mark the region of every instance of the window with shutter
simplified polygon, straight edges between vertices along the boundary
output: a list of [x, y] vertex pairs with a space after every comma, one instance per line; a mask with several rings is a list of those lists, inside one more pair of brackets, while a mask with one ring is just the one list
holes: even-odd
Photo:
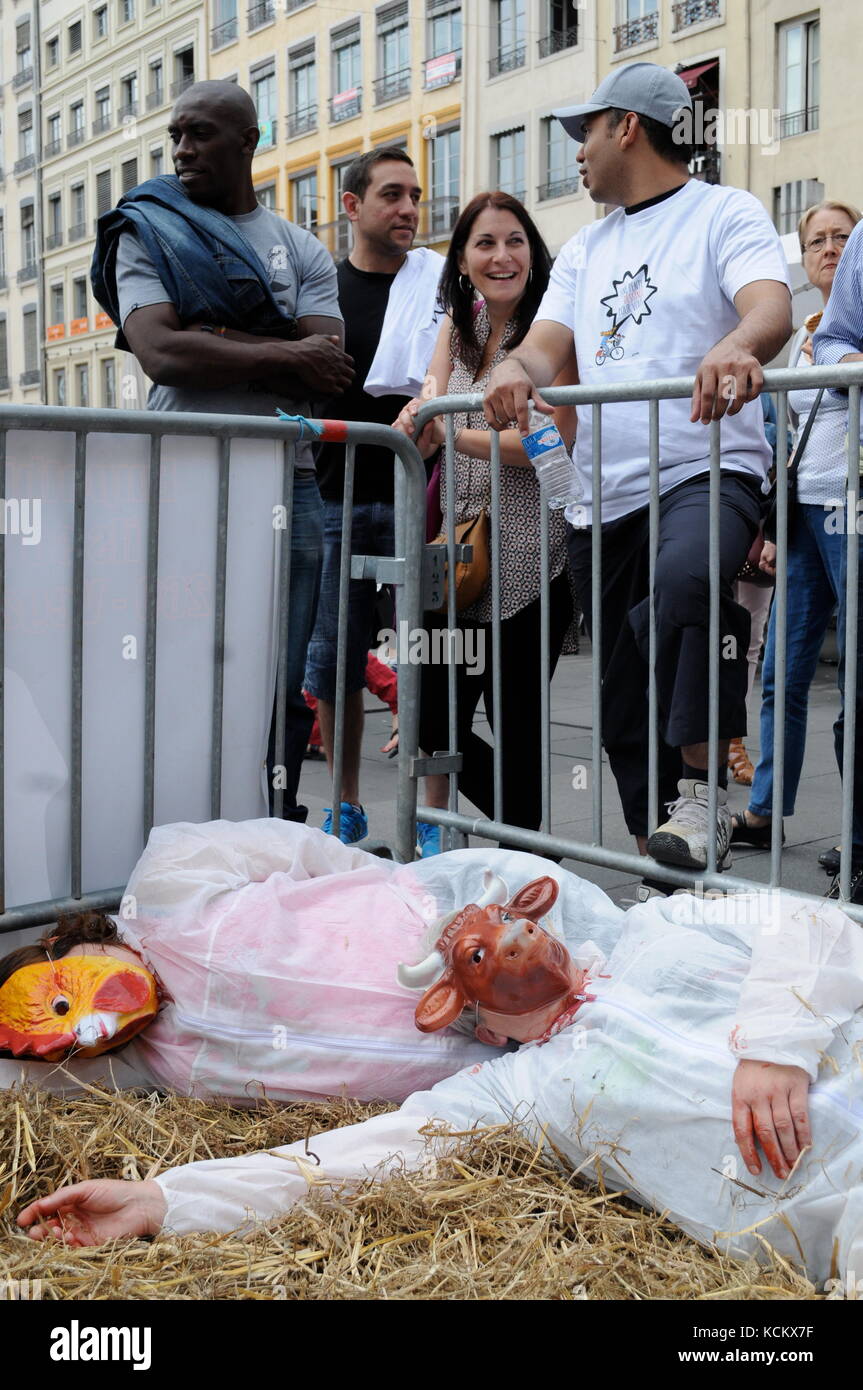
[[79, 20], [68, 27], [68, 50], [70, 55], [74, 55], [80, 53], [82, 48], [82, 25]]
[[[0, 319], [0, 381], [4, 382], [8, 387], [8, 357], [7, 334], [7, 327], [5, 318]], [[1, 390], [6, 388], [0, 387]]]
[[112, 205], [111, 190], [111, 169], [98, 173], [96, 179], [97, 217], [110, 210]]
[[24, 373], [34, 372], [38, 370], [38, 364], [37, 310], [33, 307], [23, 310]]
[[122, 163], [121, 168], [121, 189], [123, 193], [127, 193], [138, 184], [138, 163], [137, 158], [133, 158]]

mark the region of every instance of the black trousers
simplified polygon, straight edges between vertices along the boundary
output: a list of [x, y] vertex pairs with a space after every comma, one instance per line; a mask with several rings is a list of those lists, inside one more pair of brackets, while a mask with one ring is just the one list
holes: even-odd
[[[682, 771], [681, 747], [708, 740], [709, 596], [708, 555], [709, 476], [700, 474], [661, 497], [655, 588], [656, 622], [656, 674], [659, 736], [658, 777], [660, 802], [675, 800]], [[648, 508], [602, 526], [602, 739], [617, 783], [628, 829], [639, 836], [648, 834], [648, 733], [649, 555]], [[746, 475], [724, 472], [720, 492], [720, 606], [719, 739], [742, 736], [746, 731], [747, 660], [750, 614], [733, 600], [733, 583], [757, 532], [761, 511], [759, 483]], [[591, 532], [569, 531], [569, 552], [589, 631], [591, 624]]]
[[[487, 818], [493, 818], [493, 748], [471, 729], [479, 700], [483, 695], [490, 724], [502, 747], [502, 814], [506, 823], [537, 830], [542, 820], [541, 789], [540, 598], [501, 623], [501, 716], [493, 707], [491, 625], [458, 623], [461, 628], [475, 627], [478, 642], [484, 644], [485, 668], [481, 674], [470, 675], [463, 664], [457, 667], [457, 711], [458, 747], [464, 759], [459, 779], [459, 789]], [[419, 742], [427, 754], [448, 749], [448, 667], [442, 663], [422, 667]], [[550, 677], [554, 672], [573, 615], [571, 591], [565, 571], [550, 583]], [[427, 629], [446, 627], [446, 616], [426, 612], [424, 620]]]

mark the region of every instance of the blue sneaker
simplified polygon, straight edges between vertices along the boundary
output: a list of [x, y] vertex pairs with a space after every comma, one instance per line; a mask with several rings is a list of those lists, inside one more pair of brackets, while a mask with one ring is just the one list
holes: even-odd
[[[362, 807], [350, 803], [340, 802], [340, 823], [339, 838], [342, 843], [347, 845], [355, 843], [367, 837], [368, 833], [368, 823], [367, 818]], [[324, 833], [331, 834], [333, 830], [333, 821], [332, 808], [325, 808], [324, 820], [321, 827]]]
[[417, 850], [423, 859], [437, 855], [442, 852], [442, 827], [418, 820], [417, 825]]

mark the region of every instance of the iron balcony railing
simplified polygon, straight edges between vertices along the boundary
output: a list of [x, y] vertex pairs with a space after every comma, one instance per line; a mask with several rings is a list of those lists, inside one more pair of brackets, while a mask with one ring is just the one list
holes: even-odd
[[62, 245], [63, 241], [63, 235], [62, 231], [55, 231], [46, 236], [45, 246], [48, 251], [52, 250]]
[[539, 39], [538, 44], [539, 57], [542, 59], [578, 45], [578, 26], [577, 22], [565, 29], [557, 30]]
[[70, 226], [68, 230], [68, 239], [70, 242], [80, 240], [85, 236], [87, 231], [86, 222], [82, 221]]
[[210, 39], [211, 49], [216, 50], [237, 40], [238, 36], [238, 18], [234, 17], [211, 29]]
[[247, 12], [247, 22], [248, 32], [252, 32], [268, 23], [273, 22], [275, 18], [275, 10], [271, 0], [264, 0], [264, 2], [250, 7]]
[[613, 31], [615, 39], [615, 52], [620, 52], [629, 48], [658, 40], [658, 10], [615, 27]]
[[313, 0], [286, 0], [285, 7], [287, 13], [291, 13], [293, 11], [302, 8], [311, 3], [313, 3]]
[[333, 221], [318, 225], [311, 229], [319, 240], [324, 244], [334, 259], [342, 259], [349, 254], [352, 244], [352, 238], [350, 228], [350, 223], [344, 215]]
[[149, 91], [146, 98], [146, 104], [147, 110], [152, 110], [164, 104], [166, 100], [164, 87], [160, 86]]
[[780, 138], [790, 137], [817, 130], [819, 126], [819, 106], [813, 106], [800, 111], [785, 114], [780, 117], [780, 123], [779, 132]]
[[62, 149], [62, 138], [58, 138], [47, 141], [43, 148], [43, 157], [50, 158], [60, 153]]
[[318, 109], [316, 103], [291, 113], [287, 117], [287, 138], [293, 138], [302, 134], [316, 131], [318, 123]]
[[133, 100], [120, 107], [118, 111], [118, 118], [121, 123], [138, 115], [138, 104], [137, 100]]
[[172, 83], [170, 89], [171, 99], [175, 100], [196, 81], [194, 74], [188, 74], [179, 78]]
[[[10, 379], [7, 375], [0, 377], [0, 391], [5, 391], [10, 389]], [[5, 285], [5, 277], [0, 277], [0, 280], [3, 280]]]
[[[450, 54], [440, 55], [425, 60], [423, 67], [424, 79], [424, 90], [431, 90], [448, 85], [459, 78], [462, 72], [462, 50], [455, 50]], [[443, 59], [450, 59], [449, 63], [444, 63]]]
[[36, 262], [29, 262], [17, 271], [17, 283], [22, 284], [36, 279], [38, 274], [38, 268]]
[[41, 383], [41, 372], [39, 368], [33, 368], [23, 371], [19, 376], [19, 385], [26, 386]]
[[575, 174], [562, 178], [548, 181], [538, 187], [538, 201], [545, 201], [564, 196], [576, 192], [579, 185], [579, 176]]
[[375, 106], [379, 105], [402, 96], [410, 91], [411, 83], [411, 71], [409, 67], [395, 72], [386, 74], [375, 80], [373, 84]]
[[682, 3], [676, 3], [672, 5], [673, 23], [673, 31], [677, 32], [687, 27], [721, 17], [722, 9], [722, 0], [682, 0]]
[[28, 154], [19, 158], [15, 163], [13, 167], [13, 171], [16, 176], [33, 169], [36, 163], [35, 154]]
[[96, 136], [110, 129], [112, 124], [112, 118], [110, 113], [105, 113], [96, 118], [92, 124], [92, 135]]
[[358, 116], [362, 110], [362, 88], [358, 87], [347, 93], [341, 93], [329, 98], [329, 118], [331, 123], [338, 123]]
[[420, 219], [415, 243], [419, 245], [448, 240], [458, 218], [460, 210], [458, 196], [440, 195], [419, 204]]
[[12, 82], [13, 89], [18, 89], [24, 86], [33, 79], [33, 65], [20, 69], [14, 74]]
[[489, 60], [489, 76], [492, 78], [503, 73], [518, 69], [524, 65], [526, 60], [526, 45], [520, 44], [509, 48], [500, 50]]
[[71, 149], [83, 143], [86, 138], [86, 132], [84, 126], [74, 128], [69, 134], [67, 138], [67, 148]]

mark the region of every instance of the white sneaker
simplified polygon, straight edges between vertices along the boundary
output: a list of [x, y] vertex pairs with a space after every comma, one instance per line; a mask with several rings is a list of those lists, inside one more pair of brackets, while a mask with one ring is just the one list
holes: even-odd
[[[708, 815], [708, 784], [692, 779], [685, 779], [678, 782], [679, 799], [669, 805], [669, 819], [654, 832], [647, 841], [647, 853], [660, 862], [703, 870], [707, 869], [707, 847], [710, 830]], [[732, 825], [730, 813], [727, 808], [727, 792], [718, 787], [717, 800], [717, 871], [729, 868], [732, 861], [730, 846]]]

